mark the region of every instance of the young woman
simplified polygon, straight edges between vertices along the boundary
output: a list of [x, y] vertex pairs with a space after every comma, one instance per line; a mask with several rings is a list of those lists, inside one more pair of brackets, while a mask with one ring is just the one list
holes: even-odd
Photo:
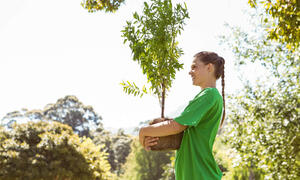
[[[192, 63], [190, 72], [188, 73], [192, 76], [193, 85], [200, 86], [201, 90], [188, 105], [180, 115], [170, 121], [163, 122], [141, 128], [139, 134], [140, 142], [146, 150], [150, 150], [152, 146], [156, 144], [159, 137], [180, 133], [180, 132], [184, 131], [184, 135], [180, 147], [176, 152], [175, 167], [175, 174], [176, 180], [218, 180], [222, 178], [222, 173], [214, 159], [212, 151], [215, 138], [219, 128], [220, 120], [222, 125], [224, 120], [225, 114], [224, 87], [224, 66], [225, 62], [224, 59], [213, 52], [208, 52], [204, 51], [196, 54]], [[222, 76], [222, 97], [216, 87], [216, 80], [220, 78]], [[221, 122], [222, 111], [223, 109], [223, 116]]]

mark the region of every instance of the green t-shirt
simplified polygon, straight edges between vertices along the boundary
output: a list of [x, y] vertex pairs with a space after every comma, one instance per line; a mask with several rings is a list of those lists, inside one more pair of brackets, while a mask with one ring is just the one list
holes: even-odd
[[222, 97], [216, 88], [206, 88], [201, 90], [178, 117], [173, 119], [180, 124], [188, 126], [185, 130], [180, 148], [176, 151], [175, 172], [176, 180], [218, 180], [222, 178], [222, 173], [215, 161], [212, 151], [215, 138], [219, 128], [220, 120], [222, 115], [223, 101]]

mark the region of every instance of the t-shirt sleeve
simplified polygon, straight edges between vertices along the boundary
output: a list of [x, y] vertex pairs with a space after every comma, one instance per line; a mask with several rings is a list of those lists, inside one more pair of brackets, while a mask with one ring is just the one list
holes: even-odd
[[181, 114], [177, 117], [173, 119], [180, 124], [188, 126], [197, 126], [200, 121], [202, 120], [204, 115], [212, 108], [216, 101], [216, 99], [211, 91], [205, 91], [201, 96], [197, 97], [191, 101]]

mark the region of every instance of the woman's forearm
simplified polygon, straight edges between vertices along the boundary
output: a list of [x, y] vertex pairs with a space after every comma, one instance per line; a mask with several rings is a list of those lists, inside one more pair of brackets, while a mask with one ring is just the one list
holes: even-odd
[[159, 137], [171, 135], [180, 133], [181, 132], [188, 127], [183, 125], [182, 125], [173, 120], [169, 120], [171, 121], [166, 121], [162, 122], [147, 126], [148, 127], [142, 127], [140, 130], [140, 136], [146, 136]]

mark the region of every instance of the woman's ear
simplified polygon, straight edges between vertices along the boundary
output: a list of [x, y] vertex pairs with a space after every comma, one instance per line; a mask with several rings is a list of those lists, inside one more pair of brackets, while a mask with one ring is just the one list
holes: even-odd
[[208, 71], [210, 72], [214, 72], [214, 65], [211, 63], [209, 63], [208, 66]]

